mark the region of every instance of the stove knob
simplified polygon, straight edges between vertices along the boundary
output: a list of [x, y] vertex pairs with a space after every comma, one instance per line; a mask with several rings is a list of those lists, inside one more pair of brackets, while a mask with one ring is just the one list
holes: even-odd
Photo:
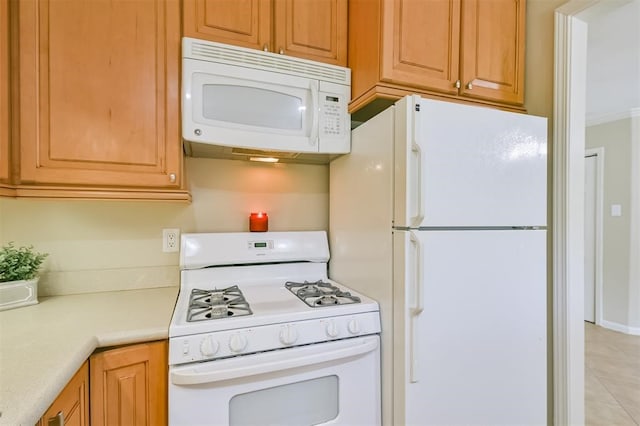
[[214, 355], [218, 351], [219, 347], [218, 342], [214, 340], [211, 336], [206, 336], [202, 341], [200, 345], [200, 351], [202, 355], [206, 357], [210, 357]]
[[237, 353], [241, 352], [245, 349], [247, 345], [247, 341], [246, 337], [240, 334], [235, 334], [230, 337], [229, 344], [229, 348], [232, 352]]
[[338, 336], [339, 332], [338, 328], [334, 320], [330, 320], [326, 325], [325, 330], [327, 336], [331, 338], [334, 338]]
[[356, 335], [360, 333], [361, 332], [361, 328], [359, 323], [356, 319], [352, 319], [348, 324], [348, 329], [350, 333]]
[[281, 328], [279, 335], [279, 339], [282, 344], [287, 346], [291, 345], [296, 342], [298, 337], [296, 329], [293, 325], [286, 325]]

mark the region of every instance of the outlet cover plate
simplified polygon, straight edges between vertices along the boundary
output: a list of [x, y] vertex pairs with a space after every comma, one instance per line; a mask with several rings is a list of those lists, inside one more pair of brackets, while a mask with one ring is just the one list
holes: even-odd
[[180, 244], [180, 229], [175, 229], [163, 229], [163, 252], [178, 252]]

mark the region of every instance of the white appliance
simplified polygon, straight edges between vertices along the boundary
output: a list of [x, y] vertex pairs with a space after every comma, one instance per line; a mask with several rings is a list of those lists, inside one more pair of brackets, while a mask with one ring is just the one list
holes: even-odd
[[383, 425], [542, 425], [547, 423], [546, 186], [547, 160], [546, 119], [493, 109], [425, 99], [410, 95], [352, 131], [352, 154], [334, 160], [330, 166], [330, 278], [347, 282], [353, 288], [379, 300], [382, 319]]
[[344, 154], [350, 151], [350, 116], [347, 111], [350, 94], [351, 73], [347, 68], [251, 49], [189, 38], [183, 38], [182, 132], [187, 154], [196, 156], [219, 152], [243, 154], [244, 150], [276, 151], [297, 153]]
[[183, 425], [379, 425], [381, 421], [380, 394], [380, 324], [378, 303], [327, 278], [328, 243], [325, 231], [308, 232], [225, 233], [183, 234], [181, 240], [181, 287], [169, 329], [169, 425]]

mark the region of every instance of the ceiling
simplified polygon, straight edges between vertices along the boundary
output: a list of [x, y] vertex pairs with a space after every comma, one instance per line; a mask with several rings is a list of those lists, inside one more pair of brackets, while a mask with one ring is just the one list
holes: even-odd
[[588, 28], [586, 118], [588, 125], [628, 117], [634, 108], [640, 108], [640, 0], [632, 0], [626, 4], [603, 15], [590, 20]]

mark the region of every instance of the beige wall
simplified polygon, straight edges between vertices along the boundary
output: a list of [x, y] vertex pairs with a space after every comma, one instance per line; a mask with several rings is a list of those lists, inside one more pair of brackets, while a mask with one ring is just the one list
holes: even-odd
[[632, 196], [631, 203], [631, 222], [630, 233], [632, 237], [630, 248], [630, 273], [629, 308], [629, 318], [628, 325], [636, 330], [636, 334], [640, 334], [640, 114], [636, 114], [631, 120], [631, 139], [632, 143], [631, 150], [632, 165], [631, 176], [631, 192]]
[[[603, 320], [626, 325], [628, 321], [630, 227], [630, 216], [631, 128], [629, 119], [625, 119], [603, 124], [587, 127], [585, 144], [587, 148], [604, 147], [603, 230]], [[622, 217], [612, 217], [610, 213], [611, 204], [618, 204], [622, 206]]]
[[38, 250], [50, 253], [40, 287], [42, 294], [65, 294], [92, 291], [178, 285], [178, 254], [161, 252], [162, 228], [180, 228], [182, 232], [229, 232], [248, 231], [248, 216], [250, 211], [261, 210], [268, 212], [270, 230], [326, 230], [328, 226], [328, 165], [262, 164], [239, 161], [187, 158], [186, 165], [193, 200], [192, 204], [167, 202], [84, 201], [50, 200], [0, 199], [0, 242], [14, 241], [20, 245], [34, 245]]
[[[609, 326], [640, 328], [640, 277], [637, 271], [639, 262], [638, 251], [640, 244], [640, 236], [637, 230], [640, 213], [638, 204], [640, 185], [633, 177], [634, 169], [640, 169], [640, 161], [638, 147], [640, 147], [639, 116], [587, 127], [586, 132], [586, 148], [604, 147], [604, 152], [603, 224], [603, 321], [610, 322]], [[610, 213], [611, 204], [618, 204], [622, 206], [622, 216], [612, 217]]]

